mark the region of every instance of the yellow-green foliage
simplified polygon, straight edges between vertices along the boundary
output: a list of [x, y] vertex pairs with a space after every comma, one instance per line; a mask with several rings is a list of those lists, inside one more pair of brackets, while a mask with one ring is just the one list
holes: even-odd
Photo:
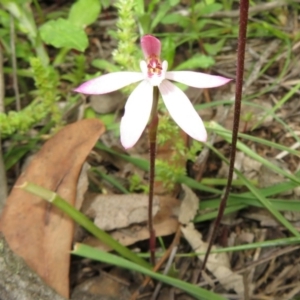
[[13, 111], [8, 112], [7, 114], [3, 113], [0, 114], [0, 131], [2, 136], [8, 136], [17, 131], [22, 132], [26, 132], [26, 131], [49, 115], [52, 121], [56, 123], [60, 122], [61, 118], [61, 114], [56, 103], [58, 99], [57, 92], [57, 84], [58, 82], [56, 72], [50, 67], [45, 67], [39, 58], [31, 58], [30, 62], [37, 91], [37, 97], [32, 102], [19, 112]]
[[138, 51], [137, 49], [136, 42], [138, 37], [137, 32], [137, 24], [134, 13], [135, 0], [118, 0], [115, 5], [117, 7], [118, 11], [117, 31], [114, 36], [118, 42], [118, 47], [113, 53], [113, 58], [116, 63], [120, 65], [121, 69], [128, 70], [139, 70], [139, 63], [140, 59], [137, 55]]

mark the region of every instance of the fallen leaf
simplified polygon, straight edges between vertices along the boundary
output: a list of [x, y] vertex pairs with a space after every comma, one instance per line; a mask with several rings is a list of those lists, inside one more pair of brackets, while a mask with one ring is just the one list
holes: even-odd
[[86, 192], [88, 189], [89, 182], [87, 173], [90, 168], [90, 166], [89, 164], [85, 162], [82, 167], [79, 177], [77, 185], [76, 199], [75, 204], [75, 208], [78, 210], [80, 210], [82, 206], [84, 200], [84, 196]]
[[[233, 290], [238, 294], [239, 299], [243, 299], [244, 295], [244, 289], [243, 276], [239, 274], [233, 272], [230, 268], [230, 264], [228, 256], [226, 253], [211, 253], [208, 258], [206, 266], [209, 271], [217, 278], [220, 283], [227, 291]], [[200, 252], [205, 253], [208, 248], [208, 243], [203, 242], [201, 233], [195, 229], [191, 222], [189, 225], [185, 227], [181, 226], [181, 230], [184, 236], [195, 252]], [[204, 255], [200, 255], [197, 257], [201, 260], [204, 260]], [[213, 245], [212, 250], [217, 249]]]
[[50, 286], [67, 299], [69, 295], [69, 268], [70, 252], [74, 226], [73, 222], [58, 209], [40, 198], [32, 195], [16, 187], [27, 181], [34, 183], [56, 192], [73, 206], [75, 201], [77, 182], [82, 165], [93, 146], [105, 129], [100, 121], [89, 119], [74, 123], [65, 127], [44, 144], [24, 172], [19, 177], [8, 199], [0, 220], [0, 229], [3, 233], [11, 249], [25, 260], [28, 265]]
[[248, 210], [243, 213], [242, 212], [242, 217], [260, 222], [260, 225], [263, 227], [276, 227], [280, 226], [280, 223], [275, 219], [274, 218], [270, 212], [266, 210], [265, 209], [252, 207], [253, 208], [246, 209]]
[[182, 185], [182, 186], [184, 193], [184, 197], [181, 203], [178, 218], [180, 223], [185, 225], [187, 224], [194, 219], [198, 210], [199, 206], [199, 199], [195, 193], [187, 186], [186, 185]]
[[[90, 193], [88, 199], [84, 203], [82, 212], [94, 220], [95, 225], [104, 230], [108, 231], [120, 228], [124, 228], [132, 224], [139, 224], [147, 221], [148, 215], [148, 195], [139, 194], [117, 195], [118, 194], [105, 195], [101, 194], [97, 195], [92, 195]], [[159, 202], [157, 197], [154, 197], [153, 202], [153, 215], [156, 215], [159, 209]]]
[[[167, 196], [159, 196], [159, 210], [153, 220], [154, 224], [154, 230], [157, 237], [164, 236], [172, 234], [177, 231], [178, 225], [177, 215], [179, 209], [180, 201], [174, 198]], [[110, 233], [111, 237], [112, 237], [123, 245], [127, 246], [135, 243], [139, 241], [145, 240], [149, 238], [149, 230], [147, 224], [135, 224], [128, 227], [111, 232]], [[106, 245], [97, 239], [91, 236], [84, 239], [83, 243], [97, 248], [104, 251], [110, 251], [111, 249]]]
[[[94, 296], [98, 296], [94, 299], [112, 299], [125, 300], [130, 299], [130, 292], [128, 287], [129, 283], [126, 281], [126, 277], [124, 278], [115, 275], [111, 272], [109, 273], [101, 272], [99, 276], [94, 277], [90, 278], [82, 283], [76, 287], [72, 294], [72, 299], [76, 299], [81, 300], [84, 294], [88, 295], [87, 299], [91, 299]], [[123, 276], [127, 275], [127, 278], [129, 274], [124, 272], [125, 273]], [[117, 270], [113, 269], [112, 271]]]

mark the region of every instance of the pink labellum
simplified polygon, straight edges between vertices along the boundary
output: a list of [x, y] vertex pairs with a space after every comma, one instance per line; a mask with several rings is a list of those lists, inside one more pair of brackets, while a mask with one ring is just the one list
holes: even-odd
[[141, 47], [144, 54], [145, 59], [147, 59], [151, 57], [155, 57], [158, 58], [160, 57], [161, 49], [161, 45], [160, 41], [156, 38], [150, 35], [145, 35], [145, 36], [141, 38]]

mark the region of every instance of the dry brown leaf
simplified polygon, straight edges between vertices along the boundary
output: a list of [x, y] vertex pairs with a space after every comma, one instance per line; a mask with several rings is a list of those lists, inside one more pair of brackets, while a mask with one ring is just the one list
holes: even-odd
[[[243, 276], [239, 274], [234, 273], [230, 268], [229, 258], [226, 253], [211, 253], [208, 258], [206, 266], [209, 271], [214, 275], [226, 290], [233, 290], [239, 295], [239, 299], [243, 299], [244, 293], [244, 289]], [[201, 252], [205, 253], [208, 247], [208, 243], [203, 242], [201, 233], [194, 228], [194, 226], [191, 222], [188, 226], [181, 228], [184, 236], [192, 247], [195, 252]], [[202, 255], [197, 257], [202, 260], [205, 257]], [[213, 246], [212, 250], [216, 248]]]
[[[115, 194], [107, 195], [100, 194], [94, 195], [89, 194], [88, 199], [84, 203], [82, 212], [94, 220], [95, 225], [104, 230], [109, 231], [130, 226], [132, 224], [139, 224], [147, 221], [148, 215], [148, 195], [138, 194], [119, 195]], [[159, 201], [157, 197], [154, 197], [153, 202], [153, 215], [156, 215], [159, 209]]]
[[265, 210], [266, 209], [252, 207], [252, 208], [247, 209], [247, 211], [243, 212], [241, 216], [244, 218], [250, 219], [253, 220], [260, 222], [261, 226], [264, 227], [278, 227], [281, 225], [280, 224], [272, 215], [269, 211]]
[[[121, 229], [110, 233], [110, 236], [116, 240], [124, 246], [128, 246], [140, 241], [144, 240], [149, 239], [149, 230], [147, 226], [138, 225], [134, 225], [125, 229]], [[168, 235], [173, 234], [178, 226], [178, 222], [175, 218], [170, 218], [165, 220], [158, 224], [154, 224], [154, 229], [157, 237], [160, 236], [164, 236]], [[91, 236], [85, 239], [83, 243], [104, 251], [109, 251], [112, 249], [97, 239]]]
[[88, 171], [90, 168], [90, 166], [86, 161], [83, 165], [78, 179], [76, 196], [75, 207], [78, 210], [80, 210], [82, 206], [84, 200], [84, 196], [86, 192], [88, 189], [89, 182], [88, 177]]
[[[176, 216], [178, 212], [180, 201], [174, 198], [166, 196], [159, 196], [160, 209], [154, 218], [154, 229], [157, 237], [162, 236], [173, 234], [177, 230], [178, 226], [178, 221]], [[131, 245], [139, 241], [145, 240], [149, 238], [149, 230], [147, 225], [132, 225], [132, 226], [122, 229], [117, 230], [110, 233], [111, 237], [118, 241], [122, 244], [126, 246]], [[104, 251], [110, 251], [111, 249], [107, 246], [97, 239], [93, 237], [88, 237], [82, 242], [84, 243], [97, 248]]]
[[[50, 286], [67, 299], [69, 295], [69, 269], [70, 251], [73, 234], [74, 223], [59, 210], [40, 198], [32, 195], [18, 188], [13, 188], [7, 202], [0, 220], [0, 228], [12, 250], [24, 259], [29, 266]], [[105, 129], [100, 121], [89, 119], [74, 123], [65, 127], [49, 140], [43, 146], [16, 182], [16, 186], [22, 185], [26, 180], [54, 191], [74, 206], [75, 201], [77, 181], [83, 163], [92, 148]]]
[[82, 300], [86, 294], [86, 299], [111, 299], [126, 300], [130, 298], [130, 292], [128, 286], [129, 284], [125, 276], [130, 274], [124, 272], [123, 277], [115, 276], [114, 274], [115, 268], [109, 273], [101, 272], [99, 276], [93, 277], [86, 280], [76, 287], [72, 295], [72, 299]]

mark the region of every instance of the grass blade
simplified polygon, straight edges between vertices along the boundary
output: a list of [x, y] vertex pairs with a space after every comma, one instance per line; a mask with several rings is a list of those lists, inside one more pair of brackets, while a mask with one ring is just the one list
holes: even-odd
[[146, 268], [151, 268], [151, 265], [131, 251], [126, 247], [125, 247], [115, 240], [108, 234], [104, 231], [99, 228], [88, 218], [83, 214], [77, 210], [70, 204], [55, 193], [49, 190], [29, 182], [25, 182], [20, 188], [21, 188], [29, 192], [46, 200], [60, 209], [80, 225], [87, 230], [96, 237], [110, 247], [121, 255], [134, 262]]
[[167, 284], [171, 285], [184, 291], [197, 299], [202, 300], [226, 300], [225, 298], [219, 295], [186, 282], [154, 272], [148, 269], [129, 261], [125, 259], [103, 251], [98, 250], [83, 244], [76, 244], [73, 252], [72, 250], [72, 254], [84, 257], [114, 265], [144, 274]]

